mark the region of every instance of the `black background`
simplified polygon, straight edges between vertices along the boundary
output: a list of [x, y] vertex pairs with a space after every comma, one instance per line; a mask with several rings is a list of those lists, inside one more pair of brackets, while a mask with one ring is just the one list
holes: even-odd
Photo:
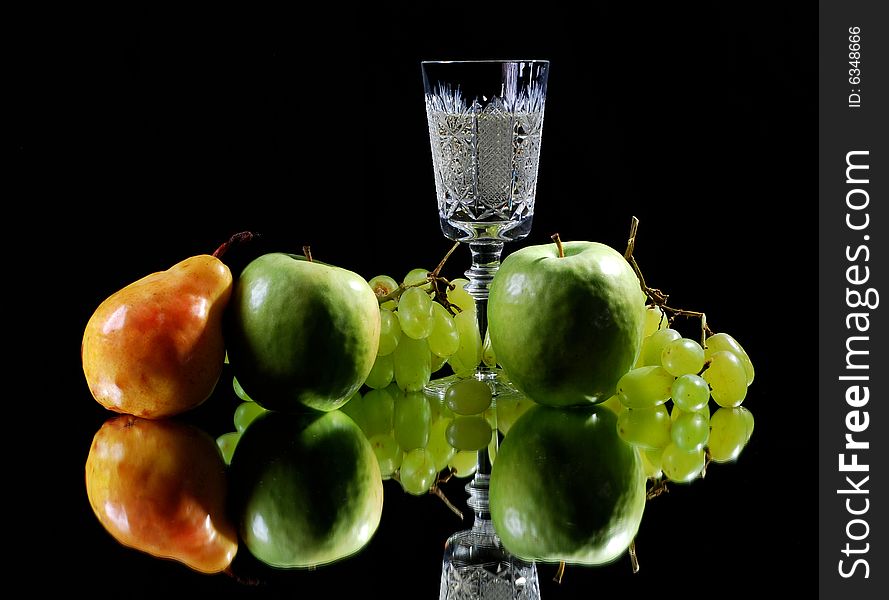
[[[16, 524], [24, 526], [21, 566], [49, 588], [89, 589], [95, 597], [155, 595], [168, 590], [317, 597], [333, 592], [397, 598], [436, 597], [443, 540], [464, 526], [434, 497], [411, 498], [387, 481], [383, 521], [368, 549], [350, 560], [313, 572], [275, 573], [239, 559], [245, 573], [264, 581], [254, 588], [221, 576], [205, 576], [118, 546], [92, 516], [83, 485], [83, 466], [92, 436], [108, 414], [92, 401], [80, 370], [78, 351], [84, 324], [100, 301], [129, 282], [194, 254], [209, 252], [236, 230], [256, 230], [265, 236], [255, 249], [295, 251], [310, 243], [316, 257], [370, 277], [383, 272], [399, 278], [412, 267], [435, 265], [450, 245], [439, 232], [419, 63], [420, 59], [543, 58], [552, 60], [534, 226], [529, 238], [506, 249], [547, 242], [550, 236], [601, 241], [623, 251], [632, 214], [641, 219], [636, 255], [650, 284], [670, 292], [673, 305], [707, 311], [712, 328], [737, 336], [758, 367], [746, 404], [756, 417], [756, 433], [736, 464], [712, 466], [705, 478], [649, 503], [637, 541], [642, 572], [632, 576], [628, 558], [602, 568], [569, 567], [561, 586], [552, 582], [554, 566], [539, 566], [543, 598], [580, 598], [612, 590], [630, 594], [710, 593], [730, 596], [781, 588], [814, 593], [816, 543], [815, 378], [807, 377], [815, 336], [815, 201], [817, 13], [722, 3], [704, 8], [594, 6], [581, 13], [545, 4], [491, 8], [387, 6], [355, 13], [337, 6], [328, 13], [235, 11], [26, 15], [13, 45], [14, 169], [22, 206], [34, 215], [18, 227], [28, 244], [17, 248], [45, 266], [10, 274], [31, 296], [7, 296], [41, 318], [23, 320], [26, 362], [44, 375], [29, 376], [25, 399], [40, 408], [39, 434], [22, 463], [28, 492]], [[188, 419], [215, 435], [229, 430], [234, 401], [223, 384], [219, 393]], [[460, 249], [444, 272], [453, 278], [468, 266], [468, 250]], [[447, 495], [462, 504], [462, 482], [446, 486]]]

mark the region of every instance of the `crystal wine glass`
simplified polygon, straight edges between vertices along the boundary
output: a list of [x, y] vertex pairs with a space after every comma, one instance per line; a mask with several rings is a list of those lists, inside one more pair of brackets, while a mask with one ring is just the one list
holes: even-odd
[[[504, 242], [522, 239], [530, 232], [534, 210], [549, 62], [538, 60], [508, 61], [426, 61], [422, 63], [426, 108], [441, 229], [447, 238], [469, 244], [473, 266], [465, 273], [469, 281], [465, 289], [475, 300], [480, 336], [484, 341], [487, 329], [487, 303], [489, 286], [499, 266]], [[496, 381], [498, 375], [480, 363], [476, 377]]]
[[[487, 303], [490, 284], [499, 266], [504, 243], [525, 237], [529, 234], [533, 217], [549, 62], [538, 60], [509, 60], [501, 61], [424, 61], [422, 67], [426, 108], [441, 229], [447, 238], [469, 244], [473, 266], [465, 273], [469, 281], [465, 288], [475, 300], [479, 332], [484, 341], [487, 329]], [[504, 549], [491, 524], [488, 500], [488, 484], [491, 466], [486, 449], [479, 451], [477, 472], [467, 488], [475, 518], [472, 529], [454, 534], [446, 543], [439, 600], [498, 599], [539, 599], [539, 589], [535, 565], [512, 556]], [[479, 363], [475, 377], [491, 382], [495, 397], [513, 392], [501, 375]], [[433, 384], [432, 392], [444, 393], [449, 382]]]

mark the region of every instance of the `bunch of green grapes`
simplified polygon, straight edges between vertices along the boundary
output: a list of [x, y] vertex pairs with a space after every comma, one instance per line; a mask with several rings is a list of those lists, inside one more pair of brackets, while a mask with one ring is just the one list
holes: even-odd
[[[647, 310], [643, 344], [636, 366], [619, 380], [615, 395], [605, 403], [618, 414], [618, 433], [624, 440], [639, 448], [648, 477], [686, 483], [700, 477], [708, 460], [726, 462], [735, 460], [751, 437], [754, 426], [753, 414], [741, 405], [754, 378], [754, 367], [747, 353], [733, 337], [722, 333], [707, 336], [704, 346], [671, 328], [661, 307], [651, 306]], [[719, 407], [711, 414], [710, 399]]]
[[402, 390], [395, 382], [383, 389], [369, 389], [363, 394], [357, 394], [342, 408], [361, 428], [369, 440], [378, 460], [382, 477], [396, 479], [405, 491], [414, 495], [424, 494], [433, 489], [442, 472], [459, 477], [470, 477], [477, 469], [477, 452], [487, 447], [491, 461], [495, 460], [498, 446], [498, 415], [502, 414], [506, 430], [533, 403], [523, 398], [512, 398], [504, 400], [502, 409], [495, 410], [492, 404], [492, 392], [489, 384], [471, 377], [453, 383], [442, 398], [419, 391]]
[[400, 285], [391, 277], [381, 274], [368, 281], [380, 301], [381, 329], [377, 359], [365, 383], [369, 388], [382, 389], [394, 381], [402, 391], [411, 392], [421, 391], [431, 379], [431, 375], [448, 363], [458, 377], [469, 377], [483, 358], [493, 366], [496, 361], [490, 350], [490, 344], [483, 345], [479, 333], [474, 300], [464, 288], [468, 281], [464, 279], [454, 279], [448, 288], [446, 301], [437, 302], [429, 271], [425, 269], [412, 269]]

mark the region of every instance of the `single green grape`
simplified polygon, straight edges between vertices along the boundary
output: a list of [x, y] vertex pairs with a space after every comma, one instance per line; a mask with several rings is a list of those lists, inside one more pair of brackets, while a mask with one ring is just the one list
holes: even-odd
[[618, 434], [623, 440], [640, 448], [647, 449], [658, 449], [667, 446], [671, 440], [671, 423], [670, 416], [665, 406], [660, 405], [649, 408], [630, 409], [625, 408], [618, 414], [617, 427]]
[[252, 398], [245, 392], [238, 381], [236, 377], [233, 377], [232, 383], [234, 392], [237, 397], [243, 401], [248, 402], [253, 402]]
[[364, 423], [362, 428], [368, 438], [378, 434], [390, 432], [394, 426], [394, 399], [387, 389], [372, 389], [361, 398], [362, 412]]
[[401, 341], [393, 354], [394, 360], [393, 370], [396, 383], [403, 391], [421, 391], [431, 379], [431, 360], [427, 342], [424, 338], [418, 340], [405, 336]]
[[670, 398], [674, 377], [661, 366], [644, 366], [629, 371], [621, 377], [617, 385], [617, 394], [622, 404], [629, 408], [648, 408], [664, 403]]
[[488, 423], [493, 431], [497, 431], [497, 412], [494, 406], [490, 406], [480, 414]]
[[673, 408], [670, 414], [671, 422], [674, 423], [680, 416], [691, 413], [698, 413], [702, 414], [705, 419], [707, 419], [708, 423], [711, 415], [710, 410], [709, 404], [696, 411], [686, 411], [680, 408], [674, 404]]
[[730, 335], [723, 333], [719, 333], [711, 336], [706, 339], [705, 359], [709, 359], [714, 353], [721, 351], [728, 351], [736, 355], [741, 361], [744, 367], [748, 387], [753, 382], [755, 375], [754, 367], [748, 354], [738, 342]]
[[448, 361], [457, 376], [461, 378], [466, 378], [474, 375], [481, 360], [482, 344], [475, 313], [466, 311], [457, 314], [454, 318], [460, 337], [460, 344], [458, 350], [449, 357]]
[[233, 419], [236, 430], [240, 433], [247, 429], [250, 423], [267, 410], [254, 402], [243, 402], [236, 408]]
[[641, 349], [641, 360], [643, 366], [661, 366], [661, 357], [664, 347], [670, 342], [681, 338], [680, 333], [672, 328], [667, 328], [656, 331], [644, 340]]
[[611, 396], [599, 405], [610, 409], [615, 415], [619, 415], [625, 408], [619, 398], [616, 394]]
[[737, 407], [742, 403], [746, 396], [747, 391], [746, 374], [741, 360], [734, 354], [728, 351], [719, 351], [712, 354], [709, 359], [709, 364], [702, 375], [710, 387], [712, 397], [716, 403], [723, 407]]
[[434, 354], [430, 353], [430, 369], [431, 373], [435, 373], [441, 369], [447, 362], [449, 357], [440, 357]]
[[744, 444], [746, 445], [752, 435], [754, 428], [754, 418], [751, 411], [745, 408], [743, 412], [744, 417], [747, 424], [747, 432]]
[[656, 449], [638, 449], [645, 474], [649, 479], [659, 479], [663, 476], [662, 463], [663, 447]]
[[[428, 281], [430, 272], [429, 270], [421, 268], [414, 268], [405, 277], [402, 284], [406, 287], [415, 286], [419, 289], [427, 292], [431, 292], [433, 288], [432, 283]], [[424, 282], [426, 282], [424, 285], [418, 285]]]
[[679, 338], [668, 343], [664, 346], [661, 356], [661, 364], [672, 376], [677, 377], [688, 374], [698, 374], [704, 366], [704, 349], [695, 341], [688, 338]]
[[454, 285], [454, 289], [447, 292], [448, 301], [455, 307], [455, 311], [458, 315], [461, 312], [469, 312], [474, 315], [476, 311], [475, 299], [463, 288], [470, 282], [466, 279], [462, 278], [451, 280], [451, 284]]
[[712, 460], [719, 463], [735, 461], [749, 440], [753, 425], [752, 415], [743, 407], [737, 408], [720, 408], [712, 416], [710, 420], [710, 434], [707, 446]]
[[234, 453], [241, 434], [238, 432], [230, 432], [221, 435], [216, 439], [216, 443], [220, 450], [224, 461], [226, 465], [230, 464], [232, 457]]
[[446, 436], [449, 443], [457, 450], [479, 451], [490, 443], [492, 432], [490, 424], [481, 416], [458, 416], [453, 419], [446, 429]]
[[536, 405], [531, 399], [521, 395], [515, 394], [513, 395], [503, 395], [499, 396], [496, 403], [497, 425], [500, 432], [505, 436], [512, 426], [523, 414]]
[[683, 450], [688, 451], [693, 451], [702, 450], [708, 441], [710, 429], [709, 428], [709, 416], [701, 412], [684, 412], [678, 416], [672, 424], [671, 435], [671, 439], [674, 445]]
[[409, 288], [401, 296], [398, 307], [399, 322], [403, 335], [417, 340], [427, 338], [431, 333], [434, 322], [433, 318], [434, 314], [433, 303], [428, 294], [420, 288]]
[[435, 468], [433, 459], [428, 450], [424, 448], [416, 448], [404, 454], [399, 473], [399, 480], [404, 491], [414, 495], [421, 495], [427, 493], [434, 483], [438, 472]]
[[669, 328], [669, 322], [664, 311], [660, 307], [651, 305], [646, 308], [645, 313], [645, 317], [643, 329], [643, 339], [648, 337], [658, 330]]
[[433, 422], [444, 417], [448, 419], [453, 418], [454, 414], [447, 406], [443, 398], [436, 393], [426, 394], [431, 408], [431, 417]]
[[392, 353], [384, 356], [377, 356], [373, 366], [364, 383], [369, 387], [375, 389], [381, 389], [390, 385], [394, 378], [394, 357]]
[[368, 440], [377, 458], [382, 478], [383, 480], [391, 478], [400, 467], [403, 459], [403, 452], [391, 433], [382, 433], [373, 436]]
[[690, 451], [684, 450], [672, 443], [663, 449], [661, 466], [664, 474], [670, 480], [677, 483], [689, 483], [699, 476], [705, 465], [705, 456], [703, 450], [698, 450]]
[[445, 402], [449, 409], [458, 415], [474, 415], [484, 412], [492, 403], [492, 393], [490, 385], [486, 382], [473, 378], [468, 378], [451, 384], [445, 394]]
[[696, 412], [702, 410], [708, 403], [710, 396], [710, 390], [706, 381], [700, 376], [693, 374], [687, 374], [678, 377], [674, 382], [671, 389], [671, 395], [674, 405], [687, 412]]
[[425, 448], [428, 442], [431, 423], [431, 409], [427, 398], [421, 392], [409, 392], [395, 399], [393, 423], [394, 435], [400, 446], [405, 452], [418, 448]]
[[391, 354], [397, 346], [402, 336], [402, 331], [397, 313], [387, 309], [380, 308], [381, 324], [378, 352], [378, 356], [386, 356]]
[[378, 300], [394, 292], [398, 287], [398, 283], [392, 278], [386, 275], [378, 275], [367, 281], [369, 285], [378, 299]]
[[478, 456], [477, 452], [471, 451], [457, 451], [447, 465], [454, 471], [456, 477], [463, 478], [471, 476], [477, 471]]
[[489, 330], [486, 334], [482, 351], [482, 362], [488, 367], [492, 369], [496, 368], [497, 364], [496, 356], [490, 340], [490, 333]]
[[439, 357], [448, 357], [458, 350], [460, 339], [454, 319], [442, 305], [437, 302], [432, 302], [433, 310], [433, 323], [432, 328], [428, 336], [428, 342], [430, 351], [435, 355]]
[[429, 437], [426, 448], [432, 457], [437, 472], [443, 470], [456, 453], [456, 449], [448, 442], [446, 435], [447, 428], [451, 421], [451, 418], [439, 418], [434, 420], [430, 428]]

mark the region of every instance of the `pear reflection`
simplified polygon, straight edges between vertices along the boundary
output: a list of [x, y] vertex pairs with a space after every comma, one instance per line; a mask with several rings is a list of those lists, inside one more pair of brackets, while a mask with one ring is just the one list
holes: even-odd
[[101, 524], [119, 543], [159, 557], [175, 559], [200, 572], [211, 573], [226, 569], [235, 556], [238, 546], [236, 528], [228, 521], [225, 512], [227, 482], [224, 464], [214, 441], [199, 429], [169, 420], [154, 421], [125, 415], [107, 420], [95, 435], [86, 464], [86, 487], [90, 503]]

